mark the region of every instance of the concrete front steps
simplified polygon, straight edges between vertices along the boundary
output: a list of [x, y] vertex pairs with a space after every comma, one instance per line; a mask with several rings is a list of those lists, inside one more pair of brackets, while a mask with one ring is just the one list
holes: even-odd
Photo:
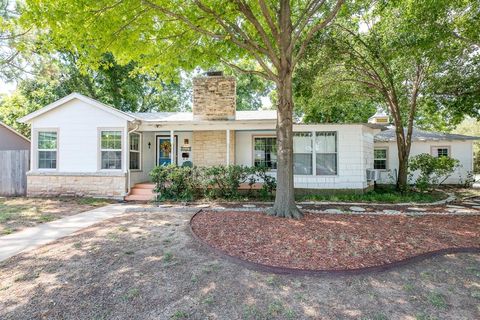
[[155, 200], [155, 191], [154, 193], [155, 184], [147, 182], [143, 182], [145, 183], [139, 183], [134, 185], [131, 189], [130, 193], [125, 197], [125, 201], [150, 201]]

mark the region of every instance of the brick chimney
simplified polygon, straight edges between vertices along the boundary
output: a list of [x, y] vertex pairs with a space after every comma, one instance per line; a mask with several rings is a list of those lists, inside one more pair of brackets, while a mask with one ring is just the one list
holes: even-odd
[[235, 120], [236, 100], [236, 81], [234, 77], [228, 76], [224, 76], [223, 72], [214, 71], [206, 73], [206, 76], [193, 78], [193, 116], [194, 120]]

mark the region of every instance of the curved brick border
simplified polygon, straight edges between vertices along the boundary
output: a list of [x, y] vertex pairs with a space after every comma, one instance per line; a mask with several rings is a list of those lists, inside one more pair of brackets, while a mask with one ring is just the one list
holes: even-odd
[[196, 215], [202, 212], [204, 210], [199, 210], [189, 219], [189, 229], [193, 238], [203, 246], [216, 254], [229, 261], [253, 270], [264, 272], [297, 276], [330, 276], [353, 275], [357, 275], [369, 273], [381, 272], [413, 263], [422, 261], [433, 257], [456, 253], [480, 253], [480, 248], [474, 247], [464, 247], [443, 249], [432, 251], [401, 260], [390, 263], [362, 268], [348, 269], [324, 269], [320, 270], [292, 268], [272, 266], [246, 260], [230, 255], [225, 251], [214, 247], [198, 236], [194, 231], [192, 227], [192, 222]]

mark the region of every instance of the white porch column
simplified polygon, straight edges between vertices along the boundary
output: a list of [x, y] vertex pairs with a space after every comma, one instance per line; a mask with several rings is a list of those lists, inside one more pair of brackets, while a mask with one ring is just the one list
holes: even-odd
[[226, 132], [226, 164], [229, 165], [230, 163], [230, 129], [227, 129]]
[[171, 152], [171, 164], [175, 164], [175, 152], [174, 137], [174, 130], [170, 130], [170, 136]]

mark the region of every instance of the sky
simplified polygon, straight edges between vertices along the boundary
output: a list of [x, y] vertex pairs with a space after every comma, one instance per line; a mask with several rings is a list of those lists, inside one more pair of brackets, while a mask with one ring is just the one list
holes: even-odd
[[0, 94], [7, 94], [11, 93], [15, 90], [16, 86], [16, 83], [14, 82], [5, 83], [4, 81], [0, 79]]

